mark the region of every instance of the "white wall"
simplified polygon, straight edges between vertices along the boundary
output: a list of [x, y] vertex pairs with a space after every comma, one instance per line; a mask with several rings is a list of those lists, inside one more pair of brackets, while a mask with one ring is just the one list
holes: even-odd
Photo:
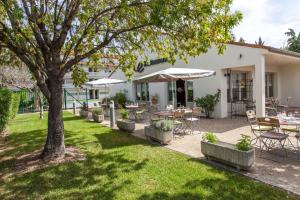
[[280, 93], [280, 97], [279, 95], [280, 100], [283, 104], [287, 104], [287, 97], [293, 97], [293, 98], [290, 102], [290, 106], [300, 107], [300, 65], [296, 65], [298, 66], [282, 66], [280, 69], [280, 86], [281, 84]]
[[[261, 63], [261, 58], [263, 54], [267, 52], [267, 50], [234, 45], [227, 45], [227, 49], [223, 55], [218, 55], [218, 50], [214, 47], [210, 49], [207, 53], [201, 55], [194, 58], [190, 58], [188, 64], [181, 60], [178, 60], [173, 66], [168, 63], [163, 63], [155, 65], [149, 67], [145, 67], [145, 70], [141, 73], [136, 73], [135, 76], [136, 77], [142, 76], [153, 72], [171, 67], [190, 68], [194, 68], [207, 69], [216, 71], [216, 76], [195, 80], [194, 81], [194, 98], [202, 97], [208, 94], [212, 94], [216, 93], [218, 89], [221, 89], [221, 97], [220, 102], [217, 106], [213, 115], [216, 117], [224, 117], [228, 116], [227, 97], [227, 77], [224, 76], [227, 68], [238, 68], [242, 67], [249, 68], [249, 66], [254, 66]], [[155, 94], [159, 94], [160, 103], [163, 108], [167, 103], [168, 92], [166, 83], [150, 83], [149, 86], [150, 97]], [[132, 91], [129, 95], [134, 101], [135, 98], [134, 87], [127, 85], [114, 86], [115, 91], [125, 88]], [[118, 72], [112, 76], [115, 78], [127, 78], [124, 76], [122, 77], [121, 72]], [[152, 59], [156, 59], [158, 57], [152, 56]]]

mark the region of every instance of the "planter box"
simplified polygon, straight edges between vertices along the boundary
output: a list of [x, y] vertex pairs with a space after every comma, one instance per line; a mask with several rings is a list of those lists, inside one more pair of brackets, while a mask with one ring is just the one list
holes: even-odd
[[90, 112], [83, 110], [81, 110], [79, 111], [80, 117], [87, 118], [88, 117], [88, 113]]
[[117, 120], [116, 123], [118, 128], [123, 131], [130, 133], [134, 132], [135, 128], [135, 123], [134, 121], [124, 120]]
[[245, 170], [249, 170], [253, 164], [255, 159], [255, 154], [254, 149], [252, 149], [248, 151], [242, 151], [235, 149], [235, 145], [223, 142], [219, 142], [215, 144], [209, 142], [201, 141], [201, 151], [205, 156], [206, 158], [210, 159], [235, 167], [239, 170], [241, 169]]
[[164, 132], [164, 131], [157, 129], [150, 125], [151, 126], [145, 126], [144, 128], [144, 132], [146, 137], [152, 139], [161, 143], [162, 144], [166, 144], [170, 143], [173, 138], [173, 132], [171, 131]]
[[104, 115], [97, 115], [93, 114], [92, 116], [94, 121], [100, 123], [104, 121]]

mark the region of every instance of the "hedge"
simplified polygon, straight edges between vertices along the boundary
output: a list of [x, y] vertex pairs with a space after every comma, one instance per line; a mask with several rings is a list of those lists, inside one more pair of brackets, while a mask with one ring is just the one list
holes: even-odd
[[11, 110], [12, 96], [12, 92], [9, 90], [5, 88], [0, 88], [0, 133], [4, 131], [10, 117]]
[[14, 119], [16, 116], [19, 110], [20, 100], [20, 95], [16, 93], [12, 93], [12, 99], [11, 106], [10, 115], [10, 119]]

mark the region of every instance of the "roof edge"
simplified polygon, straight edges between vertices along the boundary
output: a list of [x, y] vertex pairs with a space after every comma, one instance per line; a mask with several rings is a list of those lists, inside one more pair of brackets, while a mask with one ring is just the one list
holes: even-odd
[[253, 44], [240, 42], [236, 42], [233, 41], [228, 43], [229, 44], [238, 46], [242, 46], [251, 48], [264, 49], [269, 51], [270, 52], [284, 55], [289, 56], [300, 58], [300, 53], [295, 52], [287, 50], [277, 48], [269, 46], [261, 45], [257, 44]]

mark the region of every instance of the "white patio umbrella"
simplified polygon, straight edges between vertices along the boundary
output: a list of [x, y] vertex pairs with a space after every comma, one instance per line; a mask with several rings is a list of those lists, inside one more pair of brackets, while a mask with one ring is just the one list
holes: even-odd
[[135, 78], [134, 81], [137, 82], [172, 82], [172, 89], [173, 107], [175, 102], [174, 101], [173, 82], [179, 80], [190, 80], [207, 77], [215, 75], [215, 71], [199, 69], [187, 68], [170, 68], [163, 70], [159, 71], [140, 77]]
[[[126, 83], [126, 81], [117, 79], [107, 78], [103, 78], [99, 79], [85, 83], [87, 84], [84, 84], [92, 87], [95, 86], [105, 86], [105, 91], [107, 87], [111, 85], [117, 84]], [[106, 101], [106, 105], [107, 103], [107, 96], [105, 94]]]

